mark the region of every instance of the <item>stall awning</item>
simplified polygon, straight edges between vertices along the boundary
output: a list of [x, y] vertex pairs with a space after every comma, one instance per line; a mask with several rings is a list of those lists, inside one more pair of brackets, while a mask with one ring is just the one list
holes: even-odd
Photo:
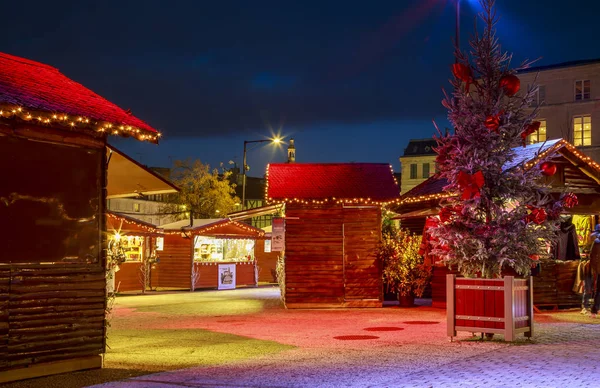
[[440, 208], [437, 207], [433, 208], [429, 208], [417, 210], [410, 212], [395, 215], [391, 219], [395, 220], [399, 220], [411, 218], [425, 217], [438, 215], [439, 213], [439, 209]]
[[282, 204], [273, 204], [275, 205], [270, 205], [249, 209], [244, 210], [228, 214], [228, 217], [233, 220], [242, 220], [265, 215], [276, 214], [281, 211], [284, 205]]
[[140, 164], [122, 152], [108, 145], [106, 149], [108, 161], [108, 168], [107, 199], [128, 197], [132, 197], [140, 195], [166, 194], [178, 192], [179, 188], [158, 174]]

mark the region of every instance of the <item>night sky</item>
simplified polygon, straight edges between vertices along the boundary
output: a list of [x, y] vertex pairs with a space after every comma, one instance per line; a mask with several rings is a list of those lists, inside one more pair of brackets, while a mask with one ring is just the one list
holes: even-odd
[[[50, 64], [68, 76], [124, 108], [164, 133], [160, 146], [112, 137], [109, 142], [149, 166], [169, 166], [174, 159], [195, 158], [215, 166], [233, 161], [241, 165], [244, 140], [259, 140], [277, 133], [296, 140], [297, 162], [387, 162], [399, 171], [398, 159], [410, 138], [430, 138], [434, 132], [431, 119], [446, 127], [441, 88], [448, 86], [455, 26], [455, 0], [333, 1], [228, 1], [104, 0], [2, 2], [1, 51]], [[497, 9], [501, 18], [497, 31], [503, 48], [514, 53], [514, 62], [541, 57], [539, 65], [600, 57], [594, 15], [600, 12], [598, 0], [546, 1], [541, 6], [530, 0], [497, 0]], [[283, 162], [286, 158], [285, 147], [278, 150], [266, 145], [248, 151], [249, 176], [261, 176], [267, 162]], [[479, 5], [475, 1], [461, 0], [461, 46], [465, 49]]]

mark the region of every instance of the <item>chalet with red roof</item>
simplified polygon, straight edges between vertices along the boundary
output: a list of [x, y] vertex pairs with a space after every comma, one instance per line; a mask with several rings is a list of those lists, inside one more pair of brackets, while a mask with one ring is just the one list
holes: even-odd
[[[105, 207], [109, 174], [107, 167], [112, 151], [107, 148], [107, 135], [119, 135], [156, 143], [160, 135], [157, 130], [135, 116], [60, 73], [56, 68], [30, 60], [0, 53], [0, 177], [0, 223], [8, 226], [2, 229], [2, 253], [0, 257], [0, 383], [79, 369], [101, 368], [105, 345], [106, 271], [107, 265]], [[175, 191], [175, 187], [158, 178], [144, 180], [150, 185], [157, 182], [162, 186], [156, 189]], [[135, 194], [125, 185], [133, 183], [123, 179], [123, 186], [114, 188], [113, 192], [121, 196]]]
[[382, 205], [397, 200], [400, 191], [389, 164], [355, 163], [323, 164], [290, 164], [270, 164], [267, 169], [267, 181], [266, 198], [270, 203], [285, 203], [285, 287], [284, 298], [287, 308], [344, 307], [381, 307], [383, 302], [382, 267], [376, 256], [376, 250], [381, 240]]

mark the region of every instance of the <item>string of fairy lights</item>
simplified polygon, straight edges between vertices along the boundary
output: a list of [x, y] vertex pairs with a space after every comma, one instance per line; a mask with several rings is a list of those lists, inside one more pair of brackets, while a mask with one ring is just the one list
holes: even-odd
[[[226, 220], [228, 221], [219, 222], [209, 226], [203, 227], [199, 227], [195, 229], [187, 230], [193, 234], [203, 234], [208, 233], [216, 229], [231, 225], [233, 225], [239, 228], [248, 232], [255, 233], [258, 237], [262, 237], [266, 233], [262, 230], [233, 220]], [[164, 232], [164, 234], [173, 235], [180, 235], [182, 232], [182, 230], [169, 230]]]
[[138, 228], [148, 232], [155, 233], [162, 233], [162, 230], [160, 228], [154, 227], [145, 223], [140, 223], [128, 218], [125, 218], [116, 214], [110, 213], [106, 213], [107, 217], [115, 220], [125, 224], [132, 225]]
[[74, 116], [64, 113], [55, 113], [43, 111], [30, 110], [18, 106], [0, 105], [0, 119], [12, 119], [17, 118], [26, 122], [34, 122], [38, 124], [51, 126], [58, 124], [65, 127], [91, 129], [95, 131], [99, 134], [108, 134], [134, 137], [141, 141], [146, 141], [157, 142], [162, 135], [160, 133], [156, 133], [129, 125], [121, 125], [105, 121], [96, 121], [83, 116]]

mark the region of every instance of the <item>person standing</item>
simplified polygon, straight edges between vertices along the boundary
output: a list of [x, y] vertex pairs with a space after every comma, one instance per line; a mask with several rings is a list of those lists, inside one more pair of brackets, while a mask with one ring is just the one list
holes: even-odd
[[590, 234], [594, 240], [590, 254], [590, 270], [592, 274], [592, 282], [595, 286], [594, 296], [594, 300], [593, 304], [591, 308], [591, 317], [598, 318], [598, 311], [600, 308], [600, 288], [598, 283], [600, 272], [600, 224], [597, 224], [594, 231]]

